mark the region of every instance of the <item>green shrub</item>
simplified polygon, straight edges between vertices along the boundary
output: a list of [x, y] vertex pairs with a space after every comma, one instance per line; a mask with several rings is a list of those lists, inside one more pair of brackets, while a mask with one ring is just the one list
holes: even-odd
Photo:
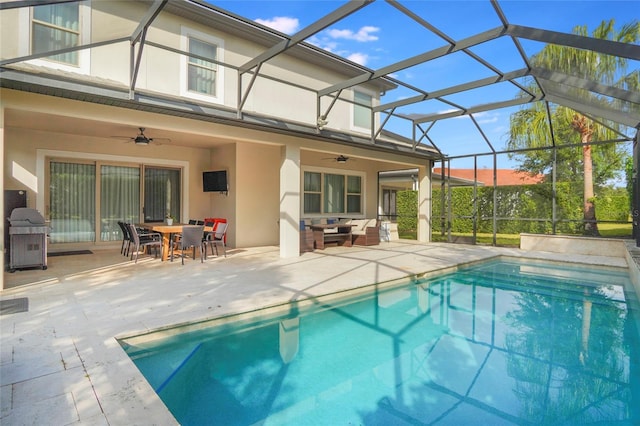
[[[553, 229], [552, 204], [552, 196], [553, 188], [551, 184], [504, 186], [495, 187], [476, 187], [476, 193], [478, 213], [474, 212], [474, 187], [459, 187], [451, 188], [451, 201], [452, 211], [451, 232], [465, 234], [474, 232], [473, 217], [477, 218], [476, 233], [493, 233], [494, 197], [495, 192], [497, 233], [506, 234], [533, 233], [551, 233]], [[556, 232], [563, 234], [578, 234], [582, 232], [583, 204], [581, 183], [561, 182], [556, 184]], [[628, 195], [624, 189], [600, 188], [595, 201], [597, 218], [603, 221], [626, 221], [629, 216], [629, 204]], [[443, 205], [441, 197], [442, 189], [434, 189], [432, 193], [432, 230], [433, 234], [444, 233], [448, 230], [448, 204]]]

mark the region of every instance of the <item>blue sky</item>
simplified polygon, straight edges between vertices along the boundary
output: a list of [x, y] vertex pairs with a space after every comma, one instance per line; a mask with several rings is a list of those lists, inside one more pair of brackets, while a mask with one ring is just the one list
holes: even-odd
[[[320, 32], [306, 41], [375, 70], [444, 45], [444, 41], [386, 2], [379, 0]], [[576, 25], [586, 25], [590, 33], [602, 20], [614, 19], [617, 27], [640, 18], [640, 0], [611, 1], [526, 1], [504, 0], [498, 3], [508, 21], [513, 24], [570, 33]], [[288, 34], [293, 34], [341, 6], [346, 2], [309, 0], [243, 1], [211, 1], [210, 3]], [[400, 2], [452, 39], [457, 40], [500, 26], [501, 23], [489, 0], [461, 1], [421, 1]], [[494, 75], [490, 70], [461, 52], [397, 72], [394, 77], [420, 88], [431, 91]], [[429, 132], [434, 144], [451, 156], [490, 151], [485, 140], [472, 122], [467, 119], [451, 119], [438, 122]], [[497, 41], [480, 45], [471, 49], [477, 55], [488, 61], [502, 72], [508, 72], [524, 67], [514, 44], [507, 38], [503, 37]], [[503, 109], [476, 115], [478, 124], [492, 146], [499, 150], [505, 146], [509, 115], [517, 109]], [[449, 101], [467, 107], [513, 98], [517, 92], [516, 86], [506, 83], [490, 89], [450, 96]], [[452, 110], [451, 105], [437, 101], [430, 101], [402, 108], [400, 112], [406, 114], [429, 114]], [[402, 88], [387, 93], [382, 102], [390, 102], [417, 94]], [[410, 126], [402, 120], [389, 122], [389, 128], [400, 133], [410, 135]], [[539, 43], [523, 41], [523, 47], [527, 55], [534, 54], [543, 46]], [[630, 68], [638, 68], [638, 61], [630, 64]]]

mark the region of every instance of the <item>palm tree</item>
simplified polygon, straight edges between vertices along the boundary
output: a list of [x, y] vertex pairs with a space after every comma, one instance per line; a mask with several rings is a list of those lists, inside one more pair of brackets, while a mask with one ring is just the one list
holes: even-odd
[[[627, 59], [614, 57], [596, 52], [557, 45], [548, 45], [532, 58], [532, 65], [565, 73], [604, 84], [638, 91], [640, 76], [640, 71], [636, 70], [627, 75]], [[554, 129], [570, 129], [579, 136], [582, 147], [582, 162], [584, 183], [583, 202], [584, 206], [583, 215], [585, 226], [585, 234], [599, 235], [597, 226], [594, 199], [594, 182], [593, 175], [592, 142], [615, 139], [615, 133], [610, 129], [567, 107], [557, 106], [550, 110]], [[551, 146], [550, 136], [545, 105], [538, 102], [512, 115], [510, 122], [510, 137], [507, 144], [509, 149], [547, 147]], [[640, 38], [640, 24], [636, 21], [626, 25], [616, 32], [614, 28], [614, 20], [602, 22], [592, 33], [593, 38], [604, 39], [628, 43], [636, 43]], [[614, 107], [623, 108], [602, 97], [585, 90], [575, 89], [576, 95], [582, 98], [587, 98], [600, 103], [607, 103]], [[586, 26], [578, 26], [572, 31], [576, 34], [584, 36], [588, 35]], [[618, 127], [612, 123], [613, 128]]]

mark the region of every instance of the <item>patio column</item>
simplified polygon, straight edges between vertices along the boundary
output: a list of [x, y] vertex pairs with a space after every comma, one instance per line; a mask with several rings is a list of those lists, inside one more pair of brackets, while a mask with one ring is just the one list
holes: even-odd
[[431, 241], [431, 207], [432, 199], [431, 176], [431, 163], [428, 163], [428, 167], [418, 167], [418, 221], [417, 237], [419, 242], [427, 242]]
[[[4, 119], [5, 109], [3, 105], [0, 105], [0, 147], [3, 147], [0, 150], [0, 186], [4, 189], [4, 149], [5, 145], [4, 136]], [[0, 201], [0, 233], [4, 236], [8, 230], [6, 226], [7, 221], [4, 215], [4, 196]], [[5, 271], [5, 253], [7, 249], [4, 245], [4, 237], [0, 244], [0, 272]], [[4, 280], [0, 278], [0, 290], [4, 289]]]
[[279, 221], [280, 227], [280, 257], [296, 257], [300, 255], [299, 222], [300, 224], [300, 147], [287, 145], [282, 148], [281, 154], [280, 177], [280, 217]]

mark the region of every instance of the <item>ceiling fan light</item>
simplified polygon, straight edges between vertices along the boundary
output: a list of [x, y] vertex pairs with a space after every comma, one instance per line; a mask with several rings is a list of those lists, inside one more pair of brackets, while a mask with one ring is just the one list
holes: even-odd
[[149, 141], [146, 137], [139, 135], [134, 139], [135, 144], [140, 145], [148, 145]]
[[348, 159], [349, 158], [342, 156], [340, 156], [336, 158], [336, 161], [339, 163], [346, 163]]

